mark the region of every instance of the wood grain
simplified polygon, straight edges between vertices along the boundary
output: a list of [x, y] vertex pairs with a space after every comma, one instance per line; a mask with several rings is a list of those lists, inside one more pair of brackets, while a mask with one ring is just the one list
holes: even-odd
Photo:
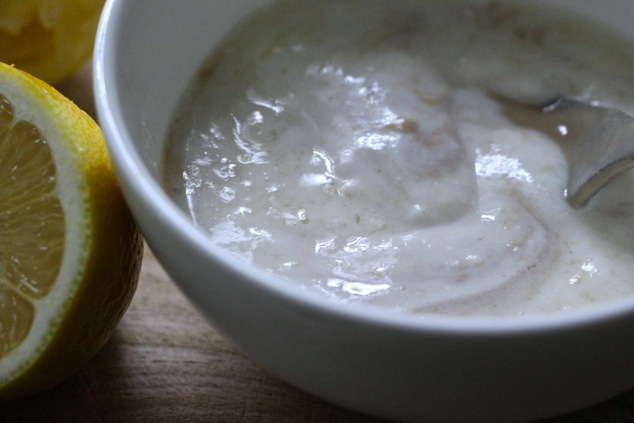
[[[113, 338], [85, 368], [54, 389], [30, 398], [0, 406], [0, 422], [126, 422], [135, 423], [170, 422], [251, 422], [378, 423], [382, 421], [333, 406], [290, 386], [266, 373], [240, 354], [203, 319], [177, 289], [147, 247], [140, 283], [134, 299]], [[551, 420], [547, 423], [610, 423], [634, 421], [634, 391], [610, 401], [575, 414]]]
[[225, 421], [230, 422], [254, 421], [263, 422], [369, 422], [376, 421], [328, 405], [270, 376], [242, 356], [207, 324], [191, 306], [165, 274], [151, 253], [147, 250], [139, 287], [134, 300], [114, 336], [99, 354], [81, 371], [51, 391], [33, 397], [0, 407], [0, 421], [21, 422], [119, 422]]
[[[374, 423], [382, 421], [333, 406], [290, 386], [268, 374], [240, 354], [203, 319], [177, 289], [147, 247], [139, 287], [131, 305], [112, 339], [86, 367], [54, 389], [26, 399], [0, 406], [0, 422], [109, 422], [144, 423], [179, 422]], [[634, 390], [610, 401], [573, 414], [542, 423], [622, 423], [634, 421]], [[59, 88], [94, 116], [90, 84], [90, 68], [88, 67]]]

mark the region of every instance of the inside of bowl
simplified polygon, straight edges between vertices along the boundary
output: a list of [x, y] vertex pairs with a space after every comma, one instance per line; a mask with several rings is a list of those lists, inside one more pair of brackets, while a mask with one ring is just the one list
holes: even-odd
[[634, 29], [631, 24], [634, 19], [634, 9], [630, 0], [611, 0], [608, 2], [601, 2], [601, 7], [598, 7], [599, 3], [594, 0], [540, 0], [544, 3], [549, 3], [557, 4], [570, 9], [601, 24], [611, 26], [629, 38], [634, 40]]

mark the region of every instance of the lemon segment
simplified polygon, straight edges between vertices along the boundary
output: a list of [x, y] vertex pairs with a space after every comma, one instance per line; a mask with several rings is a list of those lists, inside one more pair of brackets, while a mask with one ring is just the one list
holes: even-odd
[[143, 244], [135, 223], [124, 201], [105, 147], [102, 132], [93, 120], [47, 84], [13, 67], [0, 63], [0, 177], [3, 182], [0, 188], [0, 401], [18, 398], [52, 387], [79, 368], [96, 353], [111, 335], [129, 303], [135, 290], [140, 269]]

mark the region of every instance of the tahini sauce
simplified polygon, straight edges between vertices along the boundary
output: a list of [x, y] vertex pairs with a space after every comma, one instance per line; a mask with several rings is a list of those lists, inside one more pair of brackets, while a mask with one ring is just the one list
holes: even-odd
[[490, 94], [497, 93], [536, 104], [560, 94], [634, 111], [634, 46], [587, 23], [524, 3], [458, 0], [454, 1], [311, 0], [281, 1], [257, 13], [238, 28], [202, 68], [175, 117], [166, 154], [166, 186], [197, 224], [208, 231], [213, 242], [258, 266], [304, 287], [342, 302], [365, 302], [395, 312], [487, 315], [548, 313], [581, 307], [632, 294], [634, 287], [630, 267], [634, 259], [634, 178], [629, 174], [610, 185], [583, 211], [572, 210], [563, 199], [568, 166], [556, 142], [539, 131], [513, 125]]

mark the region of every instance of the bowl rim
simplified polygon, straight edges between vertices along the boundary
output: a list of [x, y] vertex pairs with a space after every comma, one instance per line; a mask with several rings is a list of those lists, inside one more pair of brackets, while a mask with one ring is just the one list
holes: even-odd
[[[119, 178], [127, 183], [129, 192], [123, 194], [134, 195], [134, 202], [142, 202], [174, 233], [203, 253], [207, 258], [221, 263], [227, 269], [283, 301], [303, 307], [312, 312], [340, 319], [389, 329], [414, 333], [428, 332], [458, 335], [473, 335], [528, 334], [538, 332], [554, 332], [590, 326], [634, 317], [634, 295], [597, 304], [549, 314], [486, 316], [476, 315], [456, 316], [436, 314], [411, 315], [403, 312], [386, 313], [386, 309], [380, 306], [336, 302], [316, 293], [304, 291], [279, 278], [252, 266], [244, 266], [244, 261], [212, 244], [202, 229], [196, 227], [192, 221], [169, 197], [147, 168], [133, 142], [120, 108], [123, 98], [116, 88], [118, 77], [116, 42], [121, 30], [121, 14], [126, 2], [118, 0], [106, 0], [97, 32], [92, 65], [93, 69], [93, 87], [98, 121], [104, 133], [109, 152]], [[174, 280], [176, 284], [190, 283]]]

